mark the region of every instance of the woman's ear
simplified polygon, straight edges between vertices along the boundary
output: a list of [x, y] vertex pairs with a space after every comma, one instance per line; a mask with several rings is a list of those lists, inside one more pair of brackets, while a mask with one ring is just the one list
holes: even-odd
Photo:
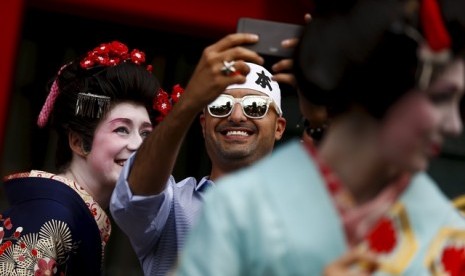
[[76, 154], [82, 157], [84, 157], [88, 155], [90, 153], [84, 149], [84, 143], [82, 137], [75, 132], [74, 131], [70, 131], [68, 135], [69, 145], [72, 151]]

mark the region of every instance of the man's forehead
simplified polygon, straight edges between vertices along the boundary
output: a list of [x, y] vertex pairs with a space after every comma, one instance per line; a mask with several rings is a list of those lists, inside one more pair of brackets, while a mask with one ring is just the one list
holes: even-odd
[[252, 89], [240, 88], [237, 88], [233, 89], [229, 89], [224, 91], [223, 93], [226, 94], [230, 95], [234, 97], [241, 97], [249, 95], [265, 96], [269, 96], [264, 93]]

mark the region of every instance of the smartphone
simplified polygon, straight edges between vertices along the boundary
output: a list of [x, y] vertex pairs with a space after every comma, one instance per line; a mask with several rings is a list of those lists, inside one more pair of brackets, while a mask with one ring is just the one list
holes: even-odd
[[299, 37], [303, 30], [303, 26], [294, 24], [249, 18], [244, 17], [239, 19], [237, 26], [237, 33], [253, 33], [259, 35], [259, 41], [254, 44], [242, 45], [260, 54], [284, 58], [288, 58], [292, 56], [293, 49], [284, 48], [281, 46], [281, 42], [286, 39], [295, 38]]

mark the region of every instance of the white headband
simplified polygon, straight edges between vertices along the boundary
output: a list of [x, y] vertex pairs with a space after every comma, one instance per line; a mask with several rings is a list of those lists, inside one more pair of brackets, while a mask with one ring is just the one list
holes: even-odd
[[281, 101], [281, 94], [279, 86], [277, 82], [271, 79], [272, 74], [268, 70], [261, 66], [253, 63], [246, 62], [250, 69], [250, 71], [246, 78], [246, 82], [242, 84], [233, 84], [227, 87], [226, 90], [235, 89], [249, 89], [257, 91], [265, 94], [271, 98], [274, 102], [278, 110], [279, 115], [282, 116]]

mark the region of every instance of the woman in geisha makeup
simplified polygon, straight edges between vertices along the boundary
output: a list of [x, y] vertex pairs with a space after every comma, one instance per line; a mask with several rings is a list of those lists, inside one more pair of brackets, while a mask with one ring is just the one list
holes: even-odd
[[63, 66], [55, 77], [37, 122], [40, 127], [50, 126], [57, 133], [56, 157], [55, 161], [57, 173], [35, 170], [5, 176], [4, 186], [10, 207], [2, 213], [3, 227], [0, 227], [0, 275], [78, 275], [102, 275], [104, 250], [111, 231], [110, 221], [106, 213], [112, 192], [124, 163], [138, 148], [148, 134], [170, 109], [172, 101], [176, 101], [183, 89], [176, 85], [172, 99], [161, 89], [158, 81], [151, 71], [151, 65], [145, 66], [145, 53], [136, 49], [130, 51], [126, 45], [116, 40], [100, 45], [81, 57]]

